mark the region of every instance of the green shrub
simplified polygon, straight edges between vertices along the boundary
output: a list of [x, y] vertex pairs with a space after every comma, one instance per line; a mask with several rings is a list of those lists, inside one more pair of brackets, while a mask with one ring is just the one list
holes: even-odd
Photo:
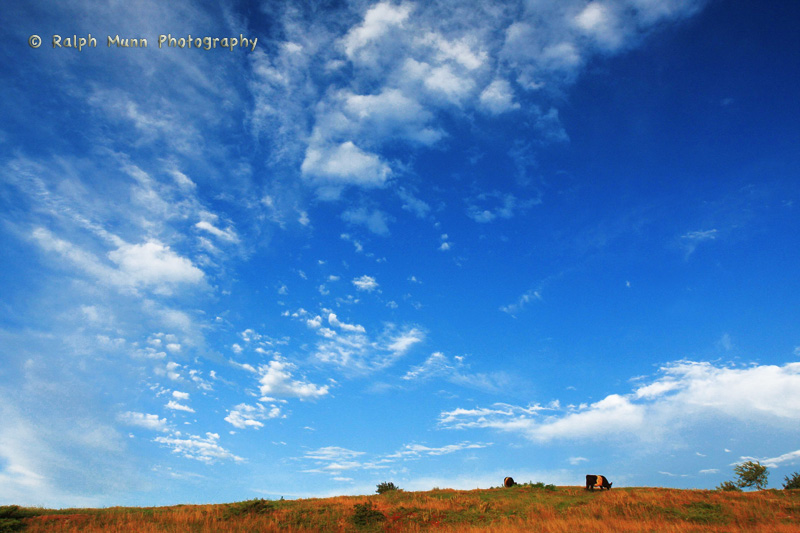
[[787, 476], [785, 477], [785, 481], [782, 489], [800, 489], [800, 472], [793, 473], [791, 478]]
[[25, 524], [21, 520], [27, 517], [36, 516], [38, 513], [34, 511], [22, 508], [17, 505], [10, 505], [6, 506], [0, 506], [0, 533], [8, 533], [22, 530]]
[[377, 485], [377, 494], [383, 494], [391, 491], [402, 490], [396, 486], [391, 482], [383, 482]]
[[354, 507], [354, 513], [350, 520], [357, 528], [372, 528], [377, 526], [386, 520], [386, 516], [376, 509], [374, 509], [371, 502], [369, 502], [362, 504], [356, 504]]
[[244, 515], [253, 514], [264, 514], [273, 511], [275, 507], [272, 501], [262, 499], [254, 499], [231, 504], [226, 508], [223, 514], [223, 519], [228, 519]]
[[716, 488], [716, 490], [725, 491], [736, 491], [741, 492], [741, 488], [731, 481], [726, 481], [722, 483]]

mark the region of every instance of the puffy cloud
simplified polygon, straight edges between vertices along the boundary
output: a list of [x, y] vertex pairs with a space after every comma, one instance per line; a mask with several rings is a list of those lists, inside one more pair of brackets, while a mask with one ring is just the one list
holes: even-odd
[[408, 18], [413, 9], [413, 4], [407, 3], [394, 7], [390, 2], [381, 2], [372, 7], [366, 12], [362, 23], [351, 29], [343, 39], [344, 50], [349, 59], [364, 62], [371, 62], [377, 59], [375, 55], [377, 51], [376, 46], [370, 46], [389, 36], [391, 30], [402, 25]]
[[594, 1], [590, 3], [574, 18], [574, 22], [582, 32], [593, 38], [601, 48], [611, 51], [615, 50], [620, 47], [624, 40], [625, 36], [617, 16], [611, 4]]
[[358, 185], [364, 187], [379, 187], [383, 186], [391, 173], [391, 169], [378, 155], [364, 151], [351, 141], [346, 141], [339, 144], [326, 145], [322, 144], [309, 146], [301, 166], [302, 174], [320, 187], [323, 197], [332, 199], [338, 197], [341, 188], [346, 185]]
[[513, 91], [509, 82], [503, 79], [496, 79], [481, 92], [479, 99], [482, 106], [492, 114], [498, 114], [518, 109], [521, 107], [519, 103], [515, 102]]
[[361, 95], [345, 90], [338, 94], [335, 109], [347, 115], [348, 121], [339, 127], [348, 128], [362, 136], [367, 135], [383, 139], [398, 138], [424, 145], [434, 144], [444, 136], [444, 132], [429, 125], [433, 118], [433, 113], [425, 108], [417, 99], [396, 88], [384, 88], [381, 93]]
[[295, 397], [301, 399], [312, 399], [324, 396], [329, 393], [329, 387], [317, 385], [293, 378], [292, 372], [296, 369], [295, 365], [280, 357], [277, 357], [265, 365], [259, 365], [258, 370], [260, 375], [259, 382], [262, 396], [269, 397], [273, 396], [282, 397]]
[[356, 287], [358, 291], [372, 292], [377, 289], [379, 285], [373, 277], [366, 275], [364, 275], [359, 277], [352, 280], [352, 282]]
[[144, 243], [135, 245], [125, 244], [108, 254], [109, 258], [120, 267], [121, 271], [133, 286], [139, 284], [157, 286], [167, 284], [196, 284], [203, 280], [204, 272], [194, 266], [190, 260], [180, 256], [170, 249], [170, 247], [156, 240], [151, 240]]
[[266, 420], [280, 417], [282, 413], [280, 408], [274, 405], [267, 407], [259, 403], [254, 406], [242, 403], [237, 405], [227, 413], [229, 414], [223, 419], [235, 427], [240, 429], [253, 428], [258, 429], [264, 426], [262, 420]]

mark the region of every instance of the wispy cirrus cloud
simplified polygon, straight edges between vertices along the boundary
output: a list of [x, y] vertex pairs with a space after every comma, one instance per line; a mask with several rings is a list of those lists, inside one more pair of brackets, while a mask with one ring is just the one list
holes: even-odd
[[439, 446], [431, 446], [415, 443], [403, 445], [397, 452], [386, 454], [368, 454], [364, 452], [333, 446], [325, 447], [305, 453], [303, 459], [314, 463], [314, 468], [307, 468], [304, 472], [321, 473], [337, 476], [346, 471], [388, 469], [400, 462], [421, 460], [427, 458], [448, 455], [468, 450], [478, 450], [492, 446], [492, 443], [473, 443], [466, 440], [458, 443]]
[[433, 379], [442, 379], [458, 385], [481, 390], [497, 392], [504, 390], [513, 380], [509, 375], [503, 372], [477, 373], [471, 371], [463, 356], [457, 356], [450, 358], [441, 352], [435, 352], [419, 365], [412, 367], [401, 379], [411, 382], [423, 382]]

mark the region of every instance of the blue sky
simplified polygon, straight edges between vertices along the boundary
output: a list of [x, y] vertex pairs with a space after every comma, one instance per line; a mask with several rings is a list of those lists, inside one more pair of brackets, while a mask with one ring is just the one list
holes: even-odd
[[[606, 475], [617, 485], [714, 488], [746, 457], [770, 465], [772, 487], [800, 467], [799, 131], [800, 8], [793, 2], [643, 0], [436, 2], [239, 2], [223, 8], [211, 2], [21, 2], [3, 8], [0, 114], [0, 503], [55, 506], [156, 505], [373, 493], [378, 482], [389, 481], [409, 490], [498, 486], [504, 477], [576, 486], [588, 472]], [[160, 35], [249, 39], [234, 49], [157, 46]], [[53, 37], [89, 37], [97, 38], [97, 47], [54, 48]], [[148, 48], [108, 47], [113, 36], [148, 39]]]

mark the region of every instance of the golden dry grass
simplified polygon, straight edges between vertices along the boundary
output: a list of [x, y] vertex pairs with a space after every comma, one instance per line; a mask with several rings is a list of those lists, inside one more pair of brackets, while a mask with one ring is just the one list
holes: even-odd
[[471, 491], [439, 490], [417, 493], [394, 491], [382, 495], [270, 502], [258, 500], [233, 504], [178, 506], [158, 508], [119, 508], [52, 511], [38, 510], [42, 514], [22, 519], [26, 532], [255, 532], [347, 532], [370, 531], [403, 532], [432, 531], [497, 533], [523, 531], [550, 533], [589, 532], [604, 533], [649, 532], [668, 533], [711, 532], [800, 533], [800, 491], [765, 491], [745, 493], [651, 488], [634, 488], [587, 492], [581, 487], [559, 487], [555, 490], [527, 487], [515, 487]]

